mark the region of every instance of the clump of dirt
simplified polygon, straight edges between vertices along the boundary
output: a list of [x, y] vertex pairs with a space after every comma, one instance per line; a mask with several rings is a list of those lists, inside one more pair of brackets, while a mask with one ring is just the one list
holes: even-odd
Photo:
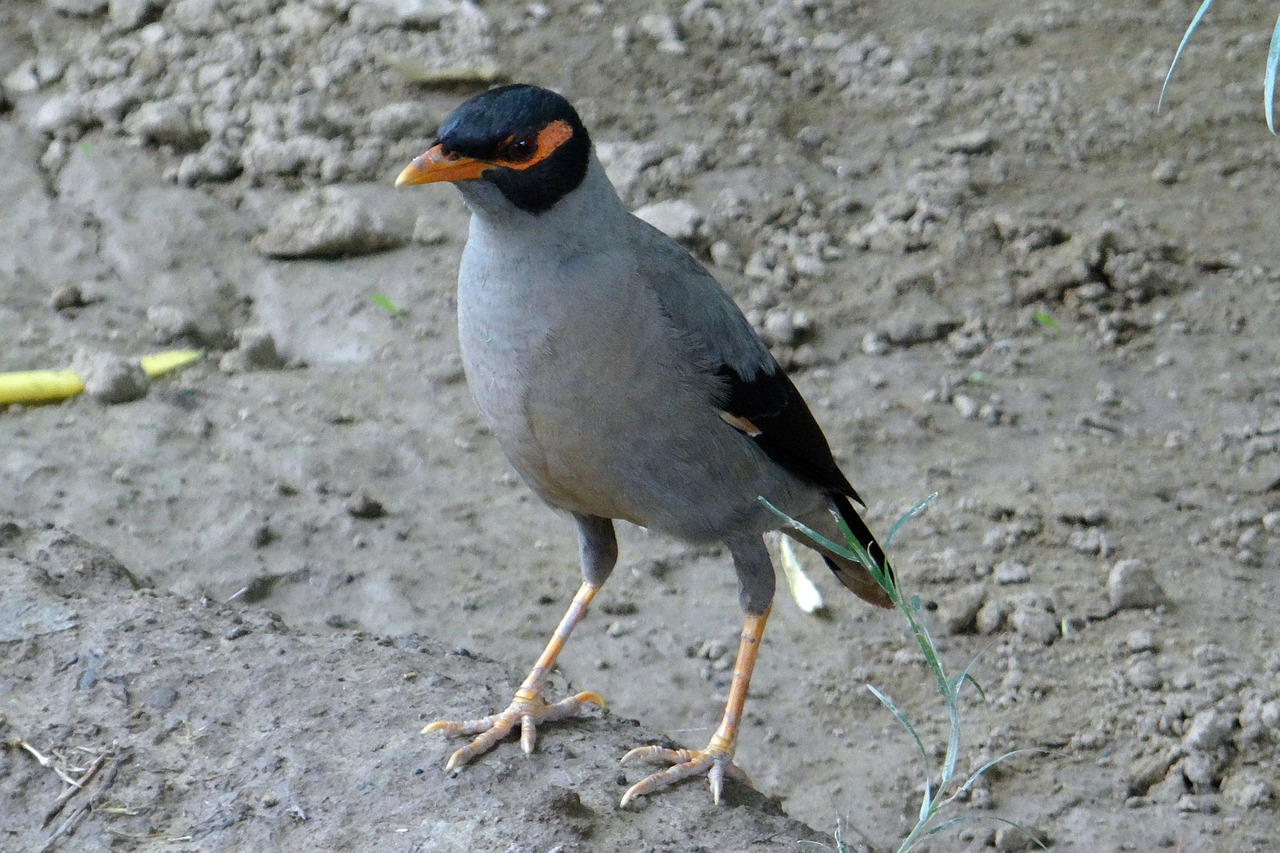
[[825, 837], [784, 816], [778, 802], [732, 784], [724, 808], [711, 807], [705, 791], [692, 785], [670, 797], [677, 809], [617, 807], [626, 777], [616, 760], [635, 739], [661, 739], [634, 721], [596, 717], [562, 725], [544, 737], [538, 755], [525, 758], [514, 743], [501, 747], [488, 762], [455, 774], [440, 773], [414, 723], [494, 703], [514, 674], [493, 660], [419, 636], [384, 638], [361, 633], [323, 636], [292, 630], [279, 617], [252, 606], [231, 607], [146, 588], [110, 554], [55, 526], [5, 521], [0, 549], [4, 716], [0, 716], [0, 796], [6, 804], [0, 836], [8, 850], [209, 849], [477, 850], [624, 849], [685, 850], [693, 843], [721, 849], [788, 850], [801, 840], [823, 842]]

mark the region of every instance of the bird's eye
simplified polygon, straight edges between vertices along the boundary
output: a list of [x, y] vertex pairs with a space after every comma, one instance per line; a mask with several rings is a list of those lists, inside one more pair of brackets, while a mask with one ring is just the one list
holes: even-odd
[[505, 159], [518, 162], [528, 160], [535, 154], [537, 147], [536, 139], [532, 136], [526, 135], [511, 138], [505, 145]]

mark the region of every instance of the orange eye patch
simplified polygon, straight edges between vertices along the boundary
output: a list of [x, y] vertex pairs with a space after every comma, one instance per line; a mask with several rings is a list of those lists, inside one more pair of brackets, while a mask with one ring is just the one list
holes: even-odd
[[[531, 155], [517, 160], [505, 159], [494, 159], [493, 164], [516, 170], [522, 170], [527, 169], [543, 161], [569, 139], [573, 136], [573, 130], [567, 122], [562, 120], [556, 120], [541, 129], [534, 140], [534, 149]], [[516, 141], [513, 136], [506, 141], [511, 144]]]

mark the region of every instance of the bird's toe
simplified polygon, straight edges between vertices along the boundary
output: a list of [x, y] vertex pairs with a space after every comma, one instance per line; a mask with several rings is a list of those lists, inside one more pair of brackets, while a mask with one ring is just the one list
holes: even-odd
[[702, 775], [707, 775], [713, 799], [717, 805], [720, 801], [724, 778], [728, 778], [746, 785], [751, 786], [750, 778], [734, 763], [732, 750], [714, 743], [701, 750], [673, 749], [657, 746], [646, 746], [633, 749], [622, 758], [621, 763], [625, 764], [634, 761], [671, 764], [668, 768], [648, 776], [629, 787], [622, 797], [619, 807], [625, 807], [636, 798], [667, 787], [686, 778]]
[[452, 771], [487, 751], [519, 727], [522, 751], [532, 753], [536, 745], [537, 727], [540, 723], [563, 720], [577, 715], [585, 705], [594, 705], [603, 708], [605, 703], [597, 693], [583, 692], [549, 704], [538, 694], [523, 690], [517, 692], [508, 708], [497, 714], [469, 721], [434, 721], [422, 729], [423, 734], [438, 732], [448, 737], [478, 735], [472, 742], [450, 755], [445, 771]]

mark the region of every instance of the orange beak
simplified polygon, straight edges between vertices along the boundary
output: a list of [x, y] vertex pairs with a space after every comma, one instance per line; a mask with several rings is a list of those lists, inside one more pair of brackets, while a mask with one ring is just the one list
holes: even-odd
[[493, 164], [471, 158], [444, 153], [441, 145], [437, 144], [415, 159], [401, 171], [395, 182], [396, 187], [400, 187], [441, 182], [453, 182], [478, 179], [486, 169], [492, 168]]

